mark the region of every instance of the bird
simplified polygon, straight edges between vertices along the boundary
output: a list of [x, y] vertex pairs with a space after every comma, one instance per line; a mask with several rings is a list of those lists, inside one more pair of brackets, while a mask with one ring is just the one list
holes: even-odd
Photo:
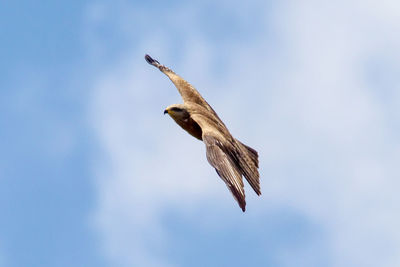
[[156, 60], [146, 54], [145, 59], [149, 64], [157, 68], [169, 78], [175, 86], [183, 99], [183, 104], [173, 104], [169, 106], [164, 110], [164, 114], [168, 114], [177, 124], [195, 138], [203, 141], [206, 147], [206, 157], [210, 165], [214, 167], [219, 177], [223, 180], [237, 202], [242, 211], [245, 212], [246, 206], [244, 186], [242, 176], [246, 179], [257, 195], [261, 195], [259, 172], [258, 152], [254, 149], [244, 144], [232, 136], [228, 129], [211, 106], [207, 102], [193, 86], [169, 68], [161, 64]]

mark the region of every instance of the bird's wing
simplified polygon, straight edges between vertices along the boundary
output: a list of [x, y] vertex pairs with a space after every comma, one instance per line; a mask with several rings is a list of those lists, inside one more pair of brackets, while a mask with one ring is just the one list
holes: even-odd
[[190, 102], [198, 104], [215, 113], [211, 107], [194, 87], [181, 77], [173, 71], [167, 67], [161, 64], [156, 60], [155, 60], [148, 55], [146, 55], [145, 58], [148, 63], [158, 68], [162, 72], [169, 77], [169, 78], [174, 84], [178, 90], [181, 95], [184, 102]]
[[215, 131], [212, 125], [201, 115], [192, 115], [192, 119], [198, 123], [202, 129], [202, 139], [206, 146], [206, 154], [208, 162], [216, 169], [216, 171], [225, 183], [231, 192], [241, 208], [244, 212], [246, 207], [244, 187], [240, 167], [235, 163], [235, 159], [231, 156], [234, 154], [233, 147], [219, 132]]
[[244, 186], [241, 174], [238, 168], [231, 158], [224, 150], [226, 149], [222, 143], [216, 137], [211, 135], [203, 134], [203, 140], [206, 146], [206, 154], [208, 162], [215, 168], [218, 174], [226, 184], [229, 189], [232, 193], [234, 197], [243, 211], [245, 211], [246, 202], [245, 201], [245, 197]]

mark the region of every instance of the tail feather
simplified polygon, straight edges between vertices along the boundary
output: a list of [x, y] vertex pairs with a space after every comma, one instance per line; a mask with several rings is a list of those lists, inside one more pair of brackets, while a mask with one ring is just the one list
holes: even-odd
[[257, 151], [250, 147], [245, 145], [239, 141], [237, 139], [237, 141], [239, 145], [239, 151], [241, 151], [240, 156], [238, 159], [238, 162], [241, 169], [243, 175], [256, 193], [258, 194], [256, 195], [261, 195], [258, 167], [258, 155]]
[[257, 168], [259, 168], [258, 152], [254, 149], [244, 144], [239, 141], [238, 142], [244, 147], [245, 147], [248, 153], [248, 154], [254, 163]]

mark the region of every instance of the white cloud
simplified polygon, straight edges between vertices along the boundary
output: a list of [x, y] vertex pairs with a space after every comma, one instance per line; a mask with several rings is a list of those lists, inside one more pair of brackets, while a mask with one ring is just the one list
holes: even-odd
[[[149, 11], [144, 8], [124, 7], [119, 23], [129, 37], [136, 40], [135, 47], [120, 62], [107, 69], [94, 86], [91, 114], [104, 153], [95, 167], [100, 202], [94, 216], [105, 248], [112, 262], [122, 266], [136, 264], [150, 266], [165, 266], [168, 261], [160, 256], [170, 238], [162, 222], [166, 210], [171, 208], [192, 217], [203, 208], [223, 210], [236, 205], [205, 159], [203, 145], [192, 138], [161, 113], [166, 105], [181, 102], [172, 84], [160, 73], [146, 64], [142, 58], [145, 53], [155, 53], [161, 62], [172, 67], [196, 86], [221, 115], [235, 136], [260, 150], [263, 197], [250, 203], [258, 214], [266, 212], [262, 203], [272, 201], [278, 205], [289, 205], [307, 215], [327, 230], [332, 266], [397, 266], [399, 262], [400, 236], [396, 226], [400, 224], [400, 217], [397, 213], [400, 198], [397, 193], [399, 173], [396, 160], [400, 155], [399, 133], [392, 126], [390, 111], [399, 111], [400, 95], [378, 97], [381, 89], [370, 82], [371, 76], [366, 69], [367, 61], [384, 56], [385, 64], [391, 70], [400, 67], [398, 51], [400, 39], [396, 33], [400, 24], [399, 5], [394, 1], [377, 5], [373, 1], [332, 2], [328, 4], [317, 1], [301, 2], [289, 1], [276, 8], [273, 16], [267, 19], [253, 42], [225, 44], [229, 53], [222, 56], [225, 61], [215, 62], [221, 57], [213, 45], [216, 41], [202, 36], [197, 9], [190, 5], [181, 7], [172, 21], [160, 11]], [[167, 21], [168, 31], [147, 19], [150, 12], [155, 12]], [[216, 64], [227, 69], [220, 76], [212, 74]], [[243, 21], [252, 19], [235, 9], [232, 13]], [[180, 47], [169, 35], [179, 32]], [[126, 20], [142, 33], [127, 30]], [[394, 87], [399, 88], [398, 77], [391, 77]], [[143, 33], [143, 29], [156, 32], [158, 36]], [[274, 38], [264, 32], [273, 28]], [[181, 23], [182, 17], [187, 18], [187, 23]], [[285, 261], [290, 267], [296, 264]], [[247, 186], [248, 195], [252, 194]]]
[[[172, 205], [179, 205], [187, 208], [217, 192], [214, 186], [218, 182], [210, 176], [211, 171], [207, 165], [205, 157], [198, 157], [204, 154], [202, 143], [196, 142], [176, 128], [168, 117], [163, 115], [164, 108], [178, 99], [177, 94], [170, 84], [154, 69], [143, 68], [143, 52], [130, 58], [133, 64], [126, 64], [97, 81], [92, 112], [95, 127], [107, 158], [101, 158], [102, 162], [96, 168], [99, 189], [100, 205], [96, 215], [96, 220], [105, 239], [106, 251], [110, 252], [110, 257], [121, 266], [136, 264], [143, 266], [166, 266], [165, 262], [158, 262], [154, 255], [147, 255], [151, 249], [151, 241], [157, 240], [158, 246], [162, 246], [164, 234], [160, 220], [164, 209]], [[177, 95], [171, 98], [171, 91]]]

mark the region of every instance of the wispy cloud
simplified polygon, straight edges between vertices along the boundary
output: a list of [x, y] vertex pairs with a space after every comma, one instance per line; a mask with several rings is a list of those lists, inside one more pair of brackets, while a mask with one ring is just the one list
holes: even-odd
[[[173, 10], [123, 5], [113, 6], [123, 15], [110, 19], [100, 11], [110, 6], [96, 6], [94, 11], [101, 13], [87, 25], [95, 36], [88, 44], [101, 47], [102, 34], [94, 31], [105, 21], [112, 20], [120, 31], [117, 35], [132, 45], [132, 49], [125, 49], [120, 61], [112, 64], [103, 71], [94, 85], [91, 114], [103, 153], [95, 167], [98, 186], [99, 204], [95, 213], [95, 220], [106, 252], [114, 263], [124, 266], [135, 264], [150, 266], [165, 266], [176, 262], [165, 252], [174, 239], [164, 219], [171, 210], [186, 218], [196, 227], [207, 227], [207, 220], [229, 226], [239, 212], [227, 190], [206, 161], [204, 147], [180, 129], [168, 118], [161, 116], [164, 106], [181, 101], [172, 84], [160, 73], [146, 65], [142, 57], [146, 53], [151, 53], [162, 62], [170, 66], [196, 86], [222, 117], [235, 136], [258, 149], [260, 153], [263, 196], [257, 200], [247, 188], [250, 204], [248, 217], [255, 220], [271, 212], [271, 205], [278, 209], [290, 206], [326, 231], [323, 241], [328, 266], [396, 266], [399, 262], [400, 235], [397, 230], [400, 219], [397, 211], [400, 198], [396, 192], [399, 185], [396, 159], [400, 156], [399, 130], [393, 124], [393, 112], [398, 112], [400, 103], [398, 70], [400, 37], [395, 33], [400, 25], [397, 2], [389, 1], [376, 6], [374, 2], [336, 2], [328, 4], [315, 1], [303, 2], [289, 1], [277, 6], [256, 5], [257, 25], [235, 29], [244, 36], [251, 29], [253, 36], [244, 41], [227, 33], [219, 38], [203, 26], [207, 13], [200, 12], [208, 6], [185, 5]], [[245, 26], [254, 19], [237, 9], [218, 8], [218, 4], [211, 10]], [[278, 266], [298, 266], [282, 250], [277, 256]], [[206, 220], [199, 225], [193, 217]], [[155, 20], [148, 20], [150, 14], [157, 15]], [[390, 85], [383, 84], [387, 80], [392, 81]]]

